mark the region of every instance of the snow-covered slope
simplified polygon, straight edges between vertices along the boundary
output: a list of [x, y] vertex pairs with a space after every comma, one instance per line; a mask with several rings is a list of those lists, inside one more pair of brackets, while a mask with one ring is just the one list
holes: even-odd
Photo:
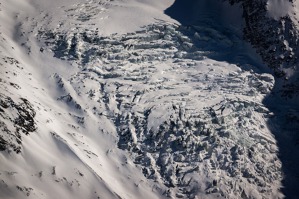
[[266, 73], [258, 56], [243, 39], [236, 27], [230, 27], [212, 18], [206, 12], [205, 23], [183, 26], [163, 12], [175, 1], [131, 0], [98, 0], [52, 1], [28, 0], [24, 1], [10, 0], [0, 3], [0, 78], [0, 163], [0, 198], [168, 198], [282, 198], [283, 165], [278, 154], [279, 147], [271, 131], [270, 120], [276, 115], [262, 102], [270, 95], [275, 83], [274, 76]]

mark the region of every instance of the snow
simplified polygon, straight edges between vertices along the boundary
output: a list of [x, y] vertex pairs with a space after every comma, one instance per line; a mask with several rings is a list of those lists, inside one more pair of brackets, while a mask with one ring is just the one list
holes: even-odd
[[289, 15], [293, 9], [293, 6], [292, 2], [281, 0], [268, 0], [267, 4], [267, 8], [269, 16], [277, 20], [281, 18], [282, 17]]
[[[50, 2], [45, 0], [41, 1], [35, 0], [31, 0], [30, 3], [35, 7], [39, 9], [43, 15], [58, 16], [62, 16], [62, 18], [54, 17], [48, 23], [48, 27], [56, 28], [62, 26], [67, 29], [72, 29], [78, 26], [91, 25], [93, 29], [98, 28], [100, 33], [104, 35], [108, 35], [116, 33], [120, 33], [133, 32], [140, 29], [143, 26], [155, 22], [156, 19], [174, 22], [171, 18], [163, 14], [163, 11], [172, 4], [174, 0], [153, 1], [147, 0], [136, 0], [114, 1], [100, 1], [94, 0], [86, 1], [80, 0], [72, 1], [72, 4], [69, 4], [69, 1], [60, 1]], [[41, 20], [48, 20], [46, 17]]]
[[290, 17], [295, 25], [298, 27], [298, 17], [297, 15], [299, 11], [299, 1], [297, 0], [291, 1], [293, 2], [281, 0], [268, 0], [267, 3], [268, 16], [276, 20], [278, 20], [284, 17]]
[[[262, 102], [270, 94], [275, 82], [273, 76], [257, 70], [262, 64], [236, 31], [243, 23], [237, 19], [230, 28], [224, 29], [233, 16], [224, 14], [228, 4], [216, 6], [212, 16], [221, 11], [223, 20], [220, 26], [214, 18], [211, 24], [198, 23], [191, 27], [180, 26], [178, 22], [164, 14], [164, 10], [173, 4], [173, 0], [154, 1], [150, 0], [86, 0], [64, 1], [29, 0], [23, 1], [11, 0], [0, 3], [1, 42], [0, 47], [1, 98], [11, 102], [8, 108], [3, 108], [0, 119], [4, 121], [9, 133], [3, 132], [4, 138], [21, 147], [21, 152], [17, 154], [11, 146], [0, 153], [0, 198], [168, 198], [225, 197], [234, 198], [247, 197], [282, 198], [281, 183], [283, 177], [276, 140], [267, 125], [271, 113]], [[26, 98], [35, 110], [34, 123], [38, 129], [21, 135], [21, 145], [17, 141], [17, 120], [22, 102], [21, 98]], [[207, 11], [205, 19], [210, 18]]]

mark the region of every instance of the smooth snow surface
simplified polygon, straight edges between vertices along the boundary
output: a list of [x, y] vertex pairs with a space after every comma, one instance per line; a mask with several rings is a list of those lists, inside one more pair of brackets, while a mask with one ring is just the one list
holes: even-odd
[[100, 34], [109, 35], [115, 33], [121, 33], [132, 32], [147, 24], [155, 22], [156, 18], [157, 19], [175, 22], [167, 16], [162, 12], [174, 2], [174, 0], [152, 1], [150, 0], [136, 0], [114, 1], [105, 0], [105, 1], [89, 0], [91, 1], [76, 0], [71, 3], [68, 1], [64, 1], [56, 0], [52, 1], [42, 0], [43, 1], [35, 0], [31, 0], [30, 3], [39, 10], [44, 17], [41, 19], [48, 23], [48, 28], [55, 28], [62, 26], [66, 29], [72, 29], [78, 26], [82, 28], [85, 26], [99, 29]]
[[295, 0], [291, 2], [287, 0], [268, 0], [267, 3], [267, 8], [269, 17], [273, 18], [276, 20], [278, 20], [284, 17], [289, 17], [292, 19], [293, 23], [297, 25], [298, 27], [298, 18], [297, 14], [299, 11], [299, 1], [297, 0]]
[[[72, 1], [62, 0], [49, 1], [45, 0], [8, 0], [0, 3], [0, 89], [1, 148], [0, 159], [0, 199], [25, 198], [120, 198], [124, 199], [159, 198], [283, 198], [280, 190], [283, 177], [277, 144], [267, 125], [268, 119], [274, 115], [261, 103], [270, 93], [275, 83], [273, 76], [264, 72], [256, 54], [249, 48], [236, 29], [242, 23], [236, 19], [236, 26], [229, 27], [204, 13], [205, 18], [210, 20], [187, 26], [180, 26], [178, 22], [163, 13], [175, 1], [169, 0], [76, 0]], [[224, 5], [212, 10], [220, 10], [229, 5]]]
[[267, 4], [267, 8], [269, 13], [269, 16], [277, 20], [288, 15], [291, 12], [292, 8], [292, 3], [288, 1], [282, 0], [269, 0]]

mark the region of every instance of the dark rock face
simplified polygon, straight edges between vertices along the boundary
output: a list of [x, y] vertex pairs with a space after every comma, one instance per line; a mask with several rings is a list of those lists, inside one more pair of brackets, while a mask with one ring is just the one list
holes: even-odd
[[[298, 112], [299, 80], [298, 73], [298, 57], [299, 53], [298, 46], [298, 26], [291, 16], [285, 16], [275, 20], [267, 15], [267, 0], [253, 0], [249, 1], [243, 0], [228, 0], [231, 4], [240, 3], [243, 8], [243, 14], [245, 21], [244, 36], [256, 49], [263, 59], [266, 64], [273, 70], [276, 77], [276, 88], [278, 92], [276, 96], [279, 96], [279, 104], [275, 100], [275, 95], [271, 96], [266, 100], [269, 106], [273, 111], [276, 118], [270, 119], [269, 124], [271, 126], [278, 125], [280, 130], [272, 128], [272, 131], [275, 135], [280, 149], [282, 164], [284, 175], [283, 186], [282, 190], [286, 198], [297, 198], [298, 194], [298, 176], [297, 171], [293, 169], [298, 165], [298, 125], [299, 127]], [[294, 3], [294, 0], [289, 0], [289, 2]], [[288, 3], [287, 0], [283, 3]], [[291, 102], [294, 100], [293, 105]]]
[[[259, 53], [268, 64], [272, 68], [274, 69], [278, 77], [283, 76], [285, 68], [290, 68], [296, 65], [297, 61], [297, 57], [296, 55], [298, 51], [297, 49], [298, 41], [298, 31], [295, 26], [290, 17], [286, 16], [278, 20], [272, 18], [267, 16], [267, 1], [255, 1], [233, 0], [228, 0], [232, 4], [237, 3], [241, 3], [243, 10], [243, 14], [246, 24], [244, 31], [245, 38], [256, 48]], [[288, 47], [285, 42], [286, 41], [288, 42]]]
[[8, 151], [12, 150], [18, 153], [21, 151], [22, 135], [23, 134], [27, 135], [31, 132], [33, 132], [37, 129], [36, 124], [34, 120], [36, 113], [31, 103], [27, 99], [21, 98], [19, 103], [15, 102], [9, 97], [3, 94], [0, 94], [0, 128], [2, 133], [0, 135], [0, 151], [8, 150]]
[[286, 71], [296, 71], [296, 68], [298, 60], [298, 41], [299, 35], [298, 30], [290, 17], [291, 16], [287, 16], [281, 17], [278, 21], [268, 16], [267, 9], [267, 1], [265, 0], [260, 1], [232, 0], [228, 0], [231, 4], [240, 3], [243, 9], [243, 16], [245, 20], [244, 35], [245, 39], [249, 41], [261, 56], [267, 65], [273, 70], [276, 77], [281, 78], [289, 78]]

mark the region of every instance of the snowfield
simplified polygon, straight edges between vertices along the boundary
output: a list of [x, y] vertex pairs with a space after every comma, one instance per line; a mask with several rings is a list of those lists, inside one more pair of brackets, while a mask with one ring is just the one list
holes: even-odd
[[[27, 198], [115, 198], [130, 199], [137, 198], [283, 198], [283, 167], [279, 154], [279, 147], [270, 122], [275, 115], [264, 102], [271, 95], [275, 85], [275, 79], [252, 48], [242, 38], [240, 28], [242, 20], [235, 22], [231, 27], [226, 24], [233, 16], [227, 16], [227, 20], [220, 23], [207, 11], [196, 24], [183, 25], [163, 12], [175, 2], [171, 0], [156, 1], [152, 0], [71, 0], [47, 0], [5, 0], [0, 3], [0, 199]], [[280, 3], [276, 1], [270, 7]], [[294, 121], [297, 114], [294, 110]]]

